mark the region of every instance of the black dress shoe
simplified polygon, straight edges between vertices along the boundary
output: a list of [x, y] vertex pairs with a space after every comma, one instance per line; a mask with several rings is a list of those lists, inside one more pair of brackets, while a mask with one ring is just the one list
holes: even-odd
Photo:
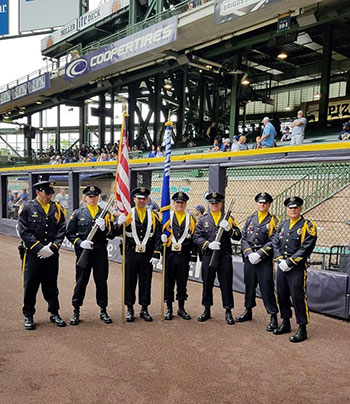
[[289, 333], [291, 332], [291, 328], [290, 321], [289, 319], [284, 319], [282, 323], [279, 328], [275, 329], [273, 332], [274, 335], [280, 335], [284, 334]]
[[58, 313], [56, 314], [51, 313], [50, 317], [50, 321], [56, 324], [56, 326], [60, 327], [64, 327], [66, 326], [66, 322], [62, 320], [62, 319]]
[[236, 318], [236, 322], [240, 322], [251, 321], [252, 319], [252, 310], [250, 309], [246, 309], [242, 315]]
[[173, 319], [173, 312], [172, 307], [169, 307], [168, 305], [166, 312], [164, 316], [164, 320], [165, 320], [169, 321]]
[[296, 343], [301, 342], [307, 339], [307, 335], [306, 326], [305, 324], [300, 324], [298, 330], [294, 335], [289, 338], [290, 342]]
[[80, 323], [80, 319], [79, 317], [80, 313], [79, 309], [74, 309], [73, 314], [70, 320], [70, 325], [78, 325]]
[[225, 317], [226, 323], [229, 325], [234, 325], [235, 323], [235, 322], [233, 318], [231, 310], [226, 310]]
[[134, 322], [134, 311], [130, 309], [128, 309], [126, 317], [126, 322]]
[[177, 311], [177, 315], [185, 320], [191, 320], [191, 317], [184, 309], [180, 308]]
[[210, 308], [208, 308], [206, 307], [203, 313], [199, 316], [197, 320], [200, 322], [203, 322], [208, 320], [212, 317], [211, 316]]
[[278, 328], [278, 324], [277, 315], [275, 314], [271, 314], [270, 321], [266, 328], [266, 329], [268, 332], [272, 332], [276, 329]]
[[102, 309], [101, 309], [100, 313], [99, 317], [100, 315], [100, 320], [104, 322], [105, 324], [109, 324], [113, 323], [112, 319], [109, 316], [106, 310]]
[[34, 330], [35, 328], [34, 319], [33, 321], [33, 316], [27, 316], [29, 317], [25, 317], [24, 326], [25, 330]]
[[147, 322], [152, 322], [153, 320], [153, 319], [146, 309], [142, 309], [140, 312], [140, 318], [141, 318]]

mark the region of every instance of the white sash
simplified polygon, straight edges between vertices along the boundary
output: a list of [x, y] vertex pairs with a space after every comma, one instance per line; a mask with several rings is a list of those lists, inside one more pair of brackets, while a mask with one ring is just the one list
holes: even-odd
[[145, 247], [147, 243], [151, 233], [152, 225], [152, 213], [150, 209], [146, 209], [147, 213], [147, 227], [145, 235], [141, 243], [140, 241], [137, 233], [136, 226], [136, 209], [132, 207], [132, 216], [133, 220], [131, 222], [132, 235], [137, 245], [140, 245]]
[[[185, 239], [187, 238], [188, 234], [189, 227], [190, 221], [190, 217], [189, 213], [186, 213], [185, 224], [185, 228], [183, 233], [181, 237], [178, 241], [175, 238], [173, 233], [172, 236], [172, 243], [182, 244]], [[172, 228], [174, 213], [174, 211], [171, 211], [170, 214], [170, 224]]]

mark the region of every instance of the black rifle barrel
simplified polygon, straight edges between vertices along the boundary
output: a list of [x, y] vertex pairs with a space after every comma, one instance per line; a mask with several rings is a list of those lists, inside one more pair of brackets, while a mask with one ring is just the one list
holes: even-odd
[[[89, 252], [92, 250], [87, 249], [83, 249], [83, 250], [76, 264], [82, 268], [86, 268], [88, 260]], [[112, 195], [101, 213], [99, 217], [104, 219], [110, 208], [114, 200], [114, 195]], [[98, 225], [95, 223], [92, 228], [86, 239], [86, 240], [91, 241], [95, 235], [97, 230], [98, 230]]]
[[[218, 268], [219, 264], [220, 250], [214, 250], [211, 256], [209, 266], [216, 269]], [[231, 214], [232, 208], [234, 203], [234, 199], [232, 199], [226, 212], [224, 218], [224, 220], [228, 220]], [[221, 226], [216, 234], [215, 241], [219, 243], [221, 239], [223, 234], [224, 230]]]

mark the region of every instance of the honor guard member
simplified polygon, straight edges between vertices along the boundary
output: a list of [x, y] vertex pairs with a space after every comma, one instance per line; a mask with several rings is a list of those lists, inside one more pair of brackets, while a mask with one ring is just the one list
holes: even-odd
[[35, 327], [33, 317], [35, 310], [36, 297], [40, 283], [44, 298], [48, 303], [48, 311], [50, 314], [50, 321], [63, 328], [66, 324], [59, 315], [59, 302], [58, 297], [59, 293], [57, 283], [59, 264], [59, 255], [58, 253], [65, 236], [65, 209], [57, 202], [52, 202], [51, 199], [54, 192], [53, 186], [55, 182], [45, 181], [41, 181], [33, 185], [36, 192], [36, 198], [21, 206], [19, 211], [18, 226], [18, 231], [21, 238], [25, 242], [26, 251], [23, 258], [23, 272], [24, 302], [22, 310], [25, 318], [24, 327], [27, 330], [33, 330]]
[[[213, 304], [213, 289], [215, 278], [217, 273], [221, 291], [223, 306], [226, 310], [225, 317], [227, 324], [234, 324], [231, 310], [234, 306], [232, 286], [233, 278], [232, 251], [231, 240], [240, 240], [242, 235], [235, 219], [231, 216], [227, 222], [224, 218], [224, 214], [221, 211], [223, 204], [224, 196], [219, 193], [214, 192], [205, 196], [209, 203], [209, 212], [201, 217], [197, 223], [193, 238], [194, 242], [202, 252], [202, 275], [203, 283], [202, 304], [205, 308], [203, 314], [198, 317], [198, 321], [202, 322], [211, 318], [210, 308]], [[209, 266], [212, 253], [216, 250], [220, 250], [219, 263], [217, 270]], [[216, 234], [221, 226], [224, 230], [220, 243], [215, 240]]]
[[177, 287], [176, 299], [178, 302], [178, 310], [176, 314], [186, 320], [190, 320], [191, 317], [185, 310], [184, 304], [187, 299], [187, 282], [188, 278], [190, 261], [196, 261], [197, 256], [192, 239], [195, 227], [195, 220], [192, 215], [186, 212], [187, 201], [190, 199], [187, 194], [183, 192], [177, 192], [172, 197], [174, 210], [170, 211], [170, 221], [169, 225], [172, 234], [168, 238], [166, 234], [162, 234], [161, 241], [167, 243], [166, 255], [165, 290], [165, 301], [167, 305], [167, 310], [164, 316], [165, 320], [172, 320], [173, 316], [174, 289], [176, 281]]
[[306, 295], [307, 259], [311, 254], [315, 246], [317, 238], [317, 231], [315, 223], [310, 220], [305, 219], [301, 214], [303, 200], [296, 196], [285, 199], [284, 204], [287, 208], [287, 213], [288, 219], [281, 223], [273, 238], [274, 259], [278, 262], [277, 279], [277, 293], [281, 316], [283, 321], [280, 327], [274, 331], [275, 336], [291, 332], [290, 318], [292, 317], [291, 304], [291, 300], [294, 308], [297, 324], [299, 324], [298, 332], [290, 338], [290, 342], [301, 342], [307, 338], [306, 326], [309, 321], [309, 315]]
[[273, 199], [271, 195], [267, 193], [260, 193], [255, 196], [258, 211], [248, 218], [242, 231], [242, 238], [241, 242], [244, 262], [245, 304], [246, 311], [240, 317], [236, 318], [236, 322], [243, 322], [252, 320], [252, 310], [256, 305], [256, 288], [259, 283], [260, 289], [265, 308], [270, 317], [270, 321], [267, 327], [267, 331], [271, 332], [278, 327], [277, 318], [278, 309], [276, 299], [274, 284], [274, 272], [273, 261], [272, 238], [278, 228], [280, 221], [278, 217], [270, 214], [269, 209]]
[[[72, 301], [73, 308], [73, 314], [70, 321], [70, 325], [78, 325], [80, 321], [80, 307], [82, 306], [90, 276], [92, 269], [96, 288], [96, 300], [100, 310], [100, 320], [107, 324], [113, 323], [107, 312], [108, 300], [108, 292], [107, 283], [109, 268], [107, 245], [107, 239], [115, 238], [113, 220], [113, 216], [108, 212], [104, 219], [99, 217], [103, 209], [98, 206], [99, 195], [101, 194], [101, 189], [95, 185], [90, 185], [83, 189], [84, 199], [86, 205], [74, 211], [68, 223], [66, 238], [74, 245], [76, 256], [76, 263], [84, 249], [93, 250], [89, 254], [87, 260], [87, 264], [84, 268], [76, 264], [76, 269], [75, 283]], [[88, 235], [95, 223], [99, 228], [91, 241], [87, 240]]]
[[140, 187], [135, 189], [131, 192], [135, 206], [127, 217], [123, 214], [119, 215], [117, 234], [121, 235], [123, 230], [122, 226], [124, 222], [126, 226], [125, 267], [125, 303], [128, 309], [126, 319], [127, 322], [134, 322], [134, 306], [136, 299], [136, 286], [138, 280], [139, 298], [139, 303], [141, 306], [140, 317], [149, 323], [153, 320], [148, 311], [148, 307], [151, 301], [151, 285], [153, 266], [158, 264], [160, 256], [161, 232], [161, 226], [158, 215], [148, 207], [150, 191], [144, 187]]

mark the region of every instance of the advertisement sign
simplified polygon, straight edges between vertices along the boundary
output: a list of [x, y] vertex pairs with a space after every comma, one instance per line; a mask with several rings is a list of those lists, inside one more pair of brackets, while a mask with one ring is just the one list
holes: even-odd
[[7, 103], [24, 97], [49, 88], [50, 86], [50, 78], [49, 73], [45, 73], [24, 83], [22, 83], [10, 89], [0, 93], [0, 106]]
[[[328, 105], [328, 114], [327, 119], [328, 121], [342, 119], [346, 119], [350, 118], [350, 100], [347, 96], [346, 98], [330, 99]], [[306, 104], [306, 113], [308, 120], [313, 121], [319, 121], [319, 101], [314, 101]]]
[[167, 44], [176, 41], [177, 37], [177, 17], [175, 16], [156, 24], [127, 37], [105, 46], [82, 57], [74, 60], [66, 65], [65, 70], [65, 77], [67, 81], [73, 79], [108, 66]]
[[41, 51], [45, 50], [58, 43], [70, 37], [78, 32], [83, 30], [97, 22], [112, 14], [129, 5], [129, 0], [113, 0], [99, 6], [99, 7], [80, 16], [66, 24], [61, 28], [41, 40]]
[[9, 0], [0, 0], [0, 35], [5, 35], [9, 34]]
[[19, 0], [19, 32], [23, 32], [44, 29], [56, 27], [65, 25], [68, 22], [79, 16], [80, 10], [80, 0]]
[[217, 25], [245, 15], [252, 12], [259, 10], [265, 7], [282, 0], [214, 0], [214, 25]]

